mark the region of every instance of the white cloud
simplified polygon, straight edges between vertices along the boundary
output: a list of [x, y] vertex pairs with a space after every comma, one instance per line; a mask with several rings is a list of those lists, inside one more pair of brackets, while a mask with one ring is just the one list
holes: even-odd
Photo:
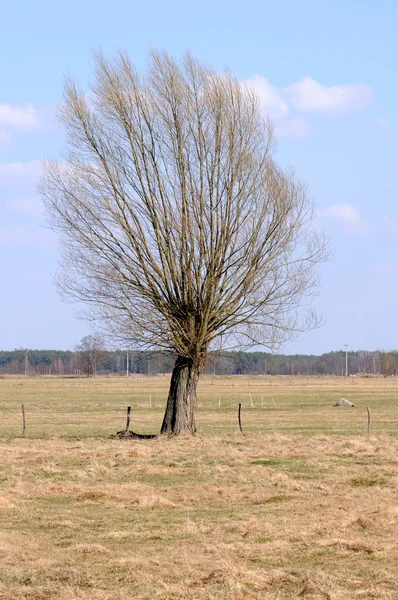
[[0, 145], [4, 145], [8, 144], [11, 139], [11, 137], [7, 131], [3, 129], [0, 128]]
[[364, 84], [350, 84], [326, 86], [317, 82], [309, 76], [303, 78], [298, 82], [284, 88], [290, 99], [290, 103], [298, 110], [304, 112], [315, 112], [332, 115], [339, 115], [363, 108], [372, 102], [374, 95], [372, 88]]
[[398, 221], [394, 217], [387, 215], [382, 217], [382, 223], [384, 228], [387, 232], [395, 235], [398, 234]]
[[7, 208], [12, 211], [20, 213], [37, 214], [41, 214], [43, 211], [43, 205], [39, 197], [31, 196], [32, 197], [26, 196], [28, 197], [16, 197], [8, 200], [7, 204]]
[[37, 184], [41, 173], [41, 161], [29, 161], [31, 162], [0, 163], [0, 208], [15, 212], [32, 214], [40, 214], [42, 210], [36, 191]]
[[39, 248], [53, 246], [56, 244], [56, 235], [52, 232], [41, 227], [23, 226], [10, 226], [8, 227], [4, 226], [0, 228], [0, 245], [9, 245], [18, 246], [22, 245]]
[[[326, 86], [319, 83], [310, 77], [304, 77], [299, 81], [283, 88], [272, 85], [264, 76], [256, 74], [242, 82], [242, 83], [257, 93], [261, 109], [273, 120], [277, 137], [284, 138], [299, 138], [308, 137], [312, 132], [302, 113], [314, 112], [326, 115], [341, 116], [363, 108], [372, 102], [374, 95], [373, 89], [364, 83]], [[372, 122], [386, 131], [389, 125], [384, 119], [378, 119]]]
[[258, 75], [254, 75], [243, 82], [247, 86], [252, 89], [257, 93], [262, 109], [266, 111], [269, 116], [274, 119], [279, 119], [287, 116], [289, 112], [289, 108], [287, 103], [283, 96], [282, 90], [270, 84], [264, 76]]
[[35, 107], [31, 104], [27, 104], [23, 106], [18, 106], [7, 104], [0, 104], [0, 126], [23, 131], [33, 130], [38, 128], [39, 123]]
[[358, 209], [354, 206], [349, 204], [335, 204], [318, 211], [318, 217], [332, 218], [340, 221], [343, 225], [346, 231], [351, 232], [349, 233], [363, 234], [368, 232], [370, 228], [370, 222], [360, 216]]
[[336, 205], [331, 205], [319, 212], [323, 216], [327, 216], [339, 218], [345, 221], [350, 222], [356, 222], [360, 219], [358, 210], [354, 206], [347, 204], [334, 204]]
[[275, 131], [278, 138], [302, 138], [309, 137], [312, 133], [310, 128], [306, 121], [300, 114], [297, 118], [285, 119], [275, 122]]
[[388, 120], [381, 118], [376, 118], [378, 119], [374, 119], [373, 122], [379, 129], [383, 131], [388, 132], [392, 131], [393, 128]]
[[398, 273], [398, 266], [393, 264], [382, 264], [377, 267], [377, 272], [384, 274], [394, 274], [394, 275]]
[[0, 163], [0, 188], [13, 188], [18, 187], [18, 189], [34, 186], [40, 176], [41, 168], [41, 161], [31, 161], [28, 162]]

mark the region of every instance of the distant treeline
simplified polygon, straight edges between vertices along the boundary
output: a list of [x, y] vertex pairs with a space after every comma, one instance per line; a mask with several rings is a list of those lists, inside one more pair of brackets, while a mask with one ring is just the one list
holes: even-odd
[[[160, 352], [116, 351], [94, 350], [95, 354], [94, 360], [87, 360], [88, 352], [91, 359], [93, 350], [85, 351], [31, 350], [19, 349], [12, 351], [0, 351], [0, 374], [52, 375], [67, 376], [84, 376], [113, 374], [117, 375], [136, 374], [151, 375], [166, 374], [172, 371], [174, 360], [173, 355]], [[346, 351], [338, 351], [317, 355], [288, 355], [259, 352], [228, 352], [210, 355], [205, 367], [205, 373], [219, 375], [241, 374], [246, 375], [330, 375], [343, 376], [346, 372]], [[398, 351], [387, 352], [375, 351], [349, 351], [348, 356], [348, 374], [366, 373], [376, 375], [398, 375]]]

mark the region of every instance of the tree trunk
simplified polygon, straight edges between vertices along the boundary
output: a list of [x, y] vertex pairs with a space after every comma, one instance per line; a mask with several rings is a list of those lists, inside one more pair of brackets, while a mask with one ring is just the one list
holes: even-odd
[[199, 376], [199, 370], [189, 358], [178, 356], [173, 369], [165, 414], [161, 430], [161, 433], [168, 433], [178, 435], [184, 432], [195, 433], [196, 431], [194, 410], [195, 410], [197, 385]]

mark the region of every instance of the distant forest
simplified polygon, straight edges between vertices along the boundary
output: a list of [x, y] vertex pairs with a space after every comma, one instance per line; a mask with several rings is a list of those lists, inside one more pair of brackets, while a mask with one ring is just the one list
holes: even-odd
[[[171, 373], [174, 362], [174, 355], [156, 352], [88, 350], [84, 351], [32, 350], [19, 349], [12, 351], [0, 351], [0, 375], [47, 375], [70, 376], [119, 375], [135, 374], [154, 375]], [[235, 374], [250, 375], [327, 375], [344, 376], [346, 372], [346, 351], [338, 351], [317, 355], [288, 355], [259, 352], [228, 352], [210, 355], [205, 367], [205, 373], [217, 375], [231, 375]], [[375, 375], [398, 375], [398, 351], [387, 352], [377, 351], [349, 351], [348, 356], [348, 373], [352, 375], [360, 373]]]

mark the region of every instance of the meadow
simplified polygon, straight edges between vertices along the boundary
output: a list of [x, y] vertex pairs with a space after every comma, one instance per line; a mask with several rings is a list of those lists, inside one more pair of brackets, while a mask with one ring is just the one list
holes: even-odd
[[[125, 426], [127, 405], [132, 406], [132, 429], [141, 433], [156, 433], [160, 427], [169, 383], [168, 377], [133, 377], [82, 379], [4, 377], [0, 381], [0, 600], [60, 600], [195, 599], [200, 600], [239, 599], [306, 600], [396, 599], [398, 595], [398, 423], [397, 408], [398, 382], [395, 378], [279, 377], [203, 377], [198, 391], [197, 436], [148, 440], [122, 440], [109, 437]], [[332, 404], [342, 396], [356, 403], [356, 408], [332, 408]], [[237, 403], [242, 403], [243, 435], [238, 430]], [[367, 435], [367, 406], [372, 416], [371, 436]], [[22, 403], [26, 414], [26, 436], [22, 436]]]

